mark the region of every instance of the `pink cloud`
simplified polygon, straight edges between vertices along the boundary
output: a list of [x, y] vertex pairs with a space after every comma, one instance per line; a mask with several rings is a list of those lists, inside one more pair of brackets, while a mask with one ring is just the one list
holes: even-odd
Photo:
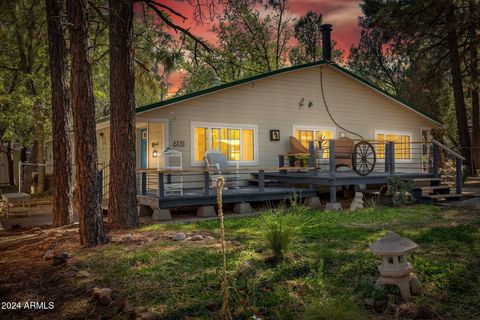
[[[324, 23], [329, 23], [333, 25], [332, 37], [338, 44], [338, 48], [344, 50], [347, 56], [350, 47], [358, 43], [361, 29], [358, 25], [358, 17], [362, 15], [360, 7], [360, 0], [326, 0], [322, 1], [316, 0], [290, 0], [289, 5], [289, 12], [294, 18], [298, 18], [304, 15], [310, 10], [317, 12], [322, 14]], [[194, 20], [193, 15], [194, 9], [187, 1], [163, 0], [159, 0], [159, 3], [167, 5], [189, 18], [185, 21], [176, 16], [172, 15], [172, 20], [176, 23], [187, 29], [197, 36], [211, 43], [215, 43], [216, 37], [211, 31], [212, 22], [207, 18], [202, 25]], [[178, 90], [182, 77], [181, 72], [177, 72], [170, 77], [171, 88], [170, 92]]]

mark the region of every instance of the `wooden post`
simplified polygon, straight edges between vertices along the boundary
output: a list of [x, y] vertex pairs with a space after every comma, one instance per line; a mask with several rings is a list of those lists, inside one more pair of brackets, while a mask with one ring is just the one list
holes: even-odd
[[462, 160], [458, 158], [456, 158], [456, 194], [462, 194]]
[[[283, 168], [285, 165], [285, 157], [286, 156], [282, 155], [277, 156], [279, 157], [279, 168]], [[279, 170], [279, 173], [286, 173], [286, 171], [284, 170]]]
[[145, 172], [141, 172], [141, 181], [140, 188], [141, 186], [140, 194], [145, 195], [146, 195], [147, 191], [147, 173]]
[[336, 195], [336, 187], [335, 182], [336, 176], [335, 149], [335, 145], [334, 140], [329, 140], [329, 168], [330, 178], [331, 178], [329, 187], [330, 193], [330, 203], [336, 203], [337, 200]]
[[158, 175], [158, 192], [159, 200], [165, 200], [165, 191], [164, 178], [164, 174], [163, 172], [159, 172]]
[[390, 157], [389, 164], [389, 173], [390, 175], [394, 175], [395, 173], [395, 146], [394, 142], [388, 142], [389, 146], [388, 148], [389, 150], [389, 159]]
[[260, 171], [259, 169], [258, 180], [258, 186], [259, 192], [263, 193], [264, 191], [265, 182], [264, 177], [264, 171], [262, 168]]
[[440, 153], [439, 146], [436, 144], [432, 144], [432, 173], [434, 177], [438, 177], [439, 175], [439, 161]]
[[315, 165], [315, 142], [313, 141], [309, 141], [309, 167], [314, 167]]
[[385, 173], [389, 173], [390, 167], [390, 157], [389, 144], [388, 142], [384, 144], [384, 151], [385, 169]]
[[209, 195], [210, 181], [209, 173], [208, 171], [204, 171], [204, 195]]
[[333, 179], [336, 175], [335, 153], [335, 145], [334, 140], [329, 140], [329, 167], [330, 177], [333, 177]]
[[330, 203], [336, 203], [337, 199], [336, 194], [336, 190], [337, 192], [336, 186], [332, 183], [331, 182], [329, 187], [330, 193]]

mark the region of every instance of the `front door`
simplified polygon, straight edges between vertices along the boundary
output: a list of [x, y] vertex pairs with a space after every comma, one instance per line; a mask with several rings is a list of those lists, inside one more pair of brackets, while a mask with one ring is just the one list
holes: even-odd
[[143, 168], [147, 168], [147, 128], [141, 128], [140, 131], [141, 138], [140, 145], [140, 167]]

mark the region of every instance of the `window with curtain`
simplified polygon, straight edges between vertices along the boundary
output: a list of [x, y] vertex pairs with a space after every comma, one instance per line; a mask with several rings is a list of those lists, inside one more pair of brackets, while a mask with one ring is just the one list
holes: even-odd
[[410, 149], [411, 135], [402, 133], [403, 134], [384, 132], [376, 132], [375, 138], [377, 141], [377, 156], [380, 160], [385, 158], [385, 142], [394, 142], [394, 146], [395, 150], [394, 155], [395, 159], [404, 159], [406, 160], [411, 159]]
[[195, 126], [194, 131], [194, 141], [193, 145], [194, 149], [194, 159], [198, 162], [203, 162], [205, 152], [210, 149], [220, 150], [226, 157], [230, 161], [251, 162], [255, 161], [255, 147], [254, 143], [256, 130], [252, 128], [232, 127], [225, 127], [215, 126]]
[[329, 129], [305, 129], [295, 129], [295, 137], [307, 148], [309, 148], [309, 141], [316, 141], [323, 140], [322, 146], [324, 151], [323, 156], [324, 160], [329, 158], [328, 151], [328, 140], [334, 138], [334, 131]]

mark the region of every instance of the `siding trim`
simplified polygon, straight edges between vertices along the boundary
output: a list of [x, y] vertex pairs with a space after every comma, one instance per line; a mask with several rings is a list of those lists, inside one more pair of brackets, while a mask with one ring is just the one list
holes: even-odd
[[234, 165], [238, 162], [239, 166], [257, 166], [259, 162], [258, 141], [258, 125], [250, 124], [223, 123], [215, 122], [204, 122], [192, 121], [190, 125], [190, 142], [191, 164], [192, 167], [198, 167], [205, 166], [204, 161], [195, 161], [195, 153], [196, 149], [195, 142], [195, 134], [194, 129], [197, 127], [216, 127], [238, 129], [252, 129], [254, 132], [254, 161], [229, 161], [230, 165]]
[[[136, 109], [136, 113], [139, 114], [156, 109], [171, 106], [181, 102], [185, 102], [194, 98], [221, 91], [247, 83], [251, 83], [257, 80], [269, 77], [304, 69], [325, 65], [356, 81], [357, 81], [370, 88], [390, 100], [432, 122], [441, 127], [441, 122], [418, 110], [414, 107], [402, 101], [397, 97], [391, 94], [365, 79], [357, 75], [351, 71], [334, 63], [328, 63], [324, 61], [318, 61], [311, 63], [303, 64], [280, 69], [231, 82], [227, 83], [188, 94], [161, 101], [151, 104], [142, 106]], [[107, 121], [109, 118], [105, 118], [100, 121]]]
[[[374, 140], [376, 139], [376, 135], [378, 134], [382, 134], [387, 135], [387, 134], [400, 135], [404, 135], [409, 136], [410, 140], [409, 147], [410, 155], [409, 159], [399, 159], [395, 158], [395, 162], [402, 163], [412, 163], [414, 159], [413, 158], [412, 147], [413, 137], [413, 133], [411, 132], [402, 131], [390, 130], [385, 130], [381, 129], [383, 130], [375, 130], [374, 133]], [[379, 163], [384, 163], [385, 159], [376, 158]]]

